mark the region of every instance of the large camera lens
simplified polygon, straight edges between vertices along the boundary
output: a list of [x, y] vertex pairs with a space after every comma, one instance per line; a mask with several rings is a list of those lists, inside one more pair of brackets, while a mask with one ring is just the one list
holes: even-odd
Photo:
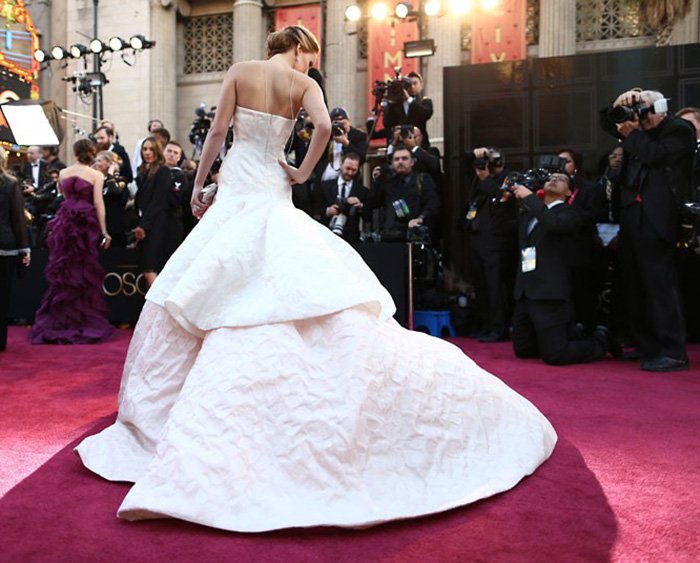
[[634, 120], [636, 112], [635, 108], [631, 108], [626, 106], [619, 106], [610, 109], [608, 113], [609, 118], [615, 123], [622, 123], [628, 121]]

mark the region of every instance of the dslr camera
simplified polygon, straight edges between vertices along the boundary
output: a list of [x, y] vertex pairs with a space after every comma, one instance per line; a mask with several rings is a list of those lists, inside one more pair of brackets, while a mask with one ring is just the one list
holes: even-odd
[[522, 185], [534, 192], [544, 187], [554, 172], [563, 172], [566, 164], [566, 159], [560, 157], [556, 155], [540, 155], [537, 159], [536, 166], [524, 172], [511, 172], [505, 179], [502, 189], [511, 193], [514, 185]]
[[348, 203], [346, 197], [345, 199], [338, 197], [336, 203], [340, 209], [339, 214], [333, 217], [329, 223], [329, 227], [332, 232], [338, 236], [343, 237], [348, 218], [355, 217], [358, 212], [358, 208]]
[[502, 154], [498, 150], [494, 149], [488, 149], [488, 153], [486, 157], [483, 157], [474, 159], [473, 164], [474, 168], [481, 170], [485, 170], [499, 167], [503, 167], [504, 161]]
[[668, 106], [667, 99], [663, 98], [658, 100], [651, 106], [646, 106], [641, 100], [631, 106], [619, 106], [610, 108], [607, 113], [609, 119], [614, 123], [619, 124], [628, 121], [633, 121], [636, 115], [640, 121], [648, 114], [664, 113], [668, 111]]

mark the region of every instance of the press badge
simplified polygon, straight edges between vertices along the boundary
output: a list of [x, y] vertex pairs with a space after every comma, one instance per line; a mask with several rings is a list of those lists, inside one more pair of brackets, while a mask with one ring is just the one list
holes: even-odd
[[536, 270], [536, 251], [535, 247], [528, 247], [521, 250], [521, 272], [528, 272]]
[[477, 215], [477, 208], [475, 204], [470, 204], [468, 211], [466, 215], [466, 219], [467, 221], [471, 221], [475, 219]]

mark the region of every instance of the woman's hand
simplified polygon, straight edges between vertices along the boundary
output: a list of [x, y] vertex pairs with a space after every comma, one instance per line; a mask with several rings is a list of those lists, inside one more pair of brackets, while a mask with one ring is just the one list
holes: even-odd
[[204, 214], [209, 208], [211, 204], [206, 203], [200, 199], [200, 195], [203, 188], [203, 186], [194, 185], [193, 191], [190, 204], [193, 216], [199, 220], [201, 219]]
[[108, 233], [104, 232], [103, 234], [103, 238], [100, 245], [102, 249], [106, 250], [110, 247], [112, 239], [112, 238]]
[[27, 267], [30, 265], [31, 261], [31, 255], [29, 254], [24, 254], [21, 259], [23, 266]]
[[298, 184], [302, 184], [307, 181], [308, 175], [301, 174], [300, 170], [290, 165], [282, 160], [278, 160], [280, 166], [284, 169], [288, 176], [290, 181], [290, 185]]

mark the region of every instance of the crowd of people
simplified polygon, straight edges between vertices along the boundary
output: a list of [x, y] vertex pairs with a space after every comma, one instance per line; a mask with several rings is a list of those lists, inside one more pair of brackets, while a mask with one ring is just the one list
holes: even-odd
[[[609, 354], [642, 360], [642, 369], [663, 371], [686, 368], [684, 309], [689, 320], [697, 300], [667, 288], [690, 286], [697, 271], [696, 239], [677, 249], [678, 218], [675, 201], [696, 199], [700, 176], [697, 146], [700, 141], [700, 109], [684, 108], [675, 116], [656, 103], [665, 98], [657, 92], [632, 91], [614, 105], [635, 108], [625, 121], [610, 119], [610, 107], [603, 114], [603, 125], [618, 139], [594, 177], [583, 172], [583, 155], [564, 146], [537, 185], [528, 185], [527, 174], [513, 175], [499, 149], [484, 146], [467, 152], [467, 167], [474, 174], [464, 181], [467, 201], [460, 223], [468, 238], [469, 272], [477, 306], [469, 335], [487, 343], [512, 339], [517, 357], [539, 356], [551, 365], [591, 361]], [[432, 115], [432, 102], [422, 95], [423, 79], [411, 72], [397, 95], [383, 99], [384, 128], [377, 131], [370, 120], [367, 132], [353, 126], [344, 107], [331, 108], [332, 135], [309, 180], [292, 186], [292, 203], [347, 241], [431, 241], [438, 246], [446, 229], [441, 209], [441, 153], [429, 143], [425, 125]], [[118, 142], [113, 122], [103, 121], [93, 133], [94, 156], [88, 165], [100, 174], [105, 220], [103, 236], [112, 247], [136, 247], [139, 251], [139, 268], [149, 285], [196, 223], [189, 204], [197, 163], [185, 158], [183, 147], [175, 141], [159, 119], [149, 121], [146, 135], [137, 142], [132, 158]], [[66, 167], [53, 147], [28, 147], [26, 165], [17, 172], [30, 225], [28, 246], [45, 246], [47, 225], [66, 199], [59, 174]], [[301, 110], [286, 148], [287, 163], [301, 166], [314, 133], [313, 121]], [[386, 138], [385, 156], [373, 159], [369, 183], [362, 180], [371, 138]], [[668, 147], [668, 129], [685, 138]], [[214, 164], [210, 177], [216, 182], [218, 167]], [[676, 262], [683, 264], [679, 285]], [[601, 308], [602, 293], [607, 305]]]
[[[484, 343], [512, 339], [516, 356], [539, 357], [551, 365], [593, 361], [610, 353], [623, 359], [640, 360], [641, 369], [652, 371], [687, 370], [686, 336], [693, 331], [693, 319], [697, 316], [698, 240], [694, 227], [699, 217], [683, 217], [680, 204], [697, 202], [700, 183], [700, 109], [689, 107], [670, 114], [663, 95], [655, 91], [632, 90], [623, 94], [601, 114], [603, 127], [619, 141], [607, 156], [597, 179], [584, 174], [582, 154], [565, 147], [546, 164], [550, 168], [517, 175], [507, 170], [503, 154], [495, 147], [478, 147], [468, 155], [475, 177], [463, 216], [469, 239], [469, 249], [479, 321], [472, 335]], [[600, 307], [604, 286], [607, 293], [607, 307]]]

